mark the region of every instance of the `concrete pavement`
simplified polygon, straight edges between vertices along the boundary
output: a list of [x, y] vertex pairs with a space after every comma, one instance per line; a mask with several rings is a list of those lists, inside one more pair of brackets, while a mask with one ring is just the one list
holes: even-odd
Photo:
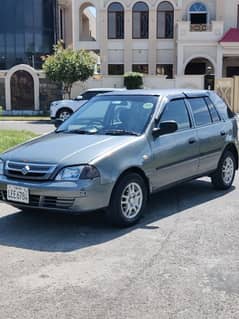
[[0, 318], [7, 319], [49, 319], [109, 319], [115, 318], [160, 319], [239, 319], [239, 198], [238, 193], [239, 181], [238, 176], [234, 187], [228, 192], [215, 191], [207, 179], [191, 182], [153, 196], [143, 219], [136, 227], [122, 230], [113, 228], [107, 224], [103, 214], [95, 213], [79, 216], [45, 213], [24, 214], [9, 206], [0, 203]]
[[20, 130], [18, 131], [24, 130], [31, 131], [35, 133], [35, 134], [39, 134], [39, 135], [47, 133], [55, 129], [54, 125], [51, 124], [49, 120], [49, 122], [41, 121], [0, 121], [0, 131], [1, 129], [8, 130]]

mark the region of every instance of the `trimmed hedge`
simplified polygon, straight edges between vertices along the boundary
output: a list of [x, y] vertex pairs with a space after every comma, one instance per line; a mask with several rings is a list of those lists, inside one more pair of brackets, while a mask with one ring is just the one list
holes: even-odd
[[124, 75], [124, 86], [128, 89], [141, 89], [143, 86], [143, 75], [141, 73], [133, 72], [129, 72]]

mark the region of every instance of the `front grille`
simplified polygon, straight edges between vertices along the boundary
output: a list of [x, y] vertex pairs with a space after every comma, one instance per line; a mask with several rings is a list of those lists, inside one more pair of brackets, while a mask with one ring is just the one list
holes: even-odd
[[8, 161], [6, 162], [5, 171], [5, 175], [9, 177], [20, 179], [35, 180], [48, 180], [56, 168], [56, 165], [48, 164], [44, 164], [28, 163], [18, 162]]
[[[21, 202], [21, 205], [42, 208], [62, 209], [69, 209], [73, 206], [74, 202], [74, 198], [65, 198], [55, 197], [45, 196], [33, 195], [29, 195], [29, 204], [22, 204]], [[7, 191], [0, 192], [0, 201], [1, 199], [1, 192], [2, 194], [2, 200], [6, 200], [7, 198], [7, 193]], [[13, 203], [17, 204], [16, 202]]]

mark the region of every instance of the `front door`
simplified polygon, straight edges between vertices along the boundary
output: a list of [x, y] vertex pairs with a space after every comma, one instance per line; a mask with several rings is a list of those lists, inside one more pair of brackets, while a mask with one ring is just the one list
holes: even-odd
[[174, 120], [178, 125], [178, 130], [177, 132], [161, 136], [152, 141], [153, 161], [153, 165], [155, 173], [152, 179], [153, 188], [156, 189], [188, 178], [197, 175], [199, 162], [199, 143], [196, 130], [193, 126], [184, 99], [171, 100], [166, 104], [158, 125], [162, 122]]
[[14, 73], [11, 78], [11, 102], [12, 110], [34, 110], [34, 81], [30, 73], [26, 72], [28, 71], [21, 70]]

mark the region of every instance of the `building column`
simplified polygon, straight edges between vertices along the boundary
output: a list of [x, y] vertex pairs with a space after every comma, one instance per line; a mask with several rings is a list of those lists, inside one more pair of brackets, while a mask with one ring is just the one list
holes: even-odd
[[178, 44], [177, 49], [177, 76], [181, 76], [184, 75], [184, 57], [183, 59], [184, 48], [182, 44]]
[[108, 37], [107, 22], [107, 10], [105, 9], [99, 9], [99, 11], [97, 13], [98, 17], [100, 17], [99, 25], [101, 30], [102, 31], [98, 33], [99, 37], [97, 40], [98, 41], [99, 41], [100, 48], [101, 66], [101, 74], [103, 75], [107, 75], [108, 73], [108, 47], [107, 42]]
[[72, 2], [72, 43], [73, 49], [76, 49], [77, 47], [77, 42], [79, 41], [80, 35], [80, 26], [79, 7], [76, 2], [78, 1], [74, 0]]
[[217, 47], [217, 60], [215, 73], [215, 77], [217, 78], [221, 78], [223, 73], [223, 49], [221, 45], [219, 44]]
[[156, 22], [156, 13], [155, 9], [150, 9], [149, 12], [149, 38], [148, 55], [149, 71], [149, 75], [155, 75], [156, 73], [157, 52], [157, 45]]
[[132, 62], [133, 64], [132, 57], [132, 10], [130, 9], [126, 9], [125, 12], [125, 31], [124, 50], [124, 62], [125, 72], [131, 72], [132, 70]]

